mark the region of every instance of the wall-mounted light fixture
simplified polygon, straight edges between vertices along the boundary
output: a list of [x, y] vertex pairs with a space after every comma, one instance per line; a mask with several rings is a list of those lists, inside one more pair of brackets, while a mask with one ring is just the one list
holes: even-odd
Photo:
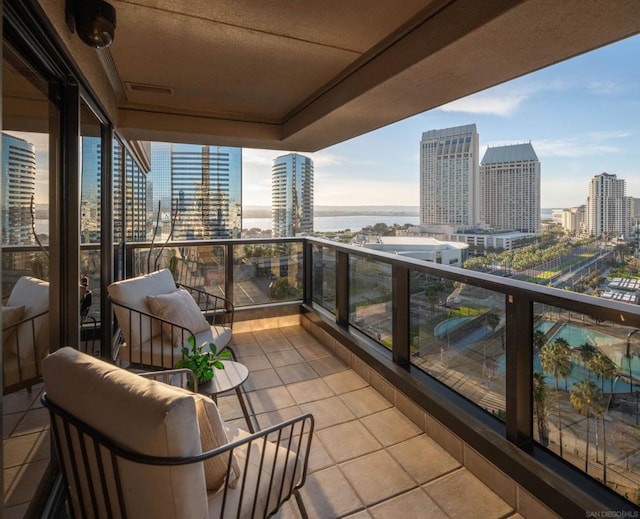
[[72, 32], [76, 32], [82, 41], [88, 45], [98, 49], [108, 47], [113, 42], [116, 23], [116, 12], [114, 7], [104, 0], [67, 0], [66, 5], [66, 14], [67, 24]]

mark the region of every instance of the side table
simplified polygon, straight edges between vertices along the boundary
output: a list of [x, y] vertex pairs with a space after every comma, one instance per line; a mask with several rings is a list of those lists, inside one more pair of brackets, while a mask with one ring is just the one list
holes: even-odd
[[217, 404], [217, 395], [234, 389], [238, 398], [250, 433], [255, 433], [241, 388], [242, 384], [246, 381], [249, 375], [249, 371], [247, 367], [239, 362], [227, 360], [223, 360], [224, 369], [214, 369], [214, 376], [212, 380], [198, 385], [198, 393], [206, 395], [213, 399]]

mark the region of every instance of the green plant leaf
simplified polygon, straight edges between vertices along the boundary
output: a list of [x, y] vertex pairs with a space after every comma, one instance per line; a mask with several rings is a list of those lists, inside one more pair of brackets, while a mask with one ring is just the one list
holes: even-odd
[[221, 361], [217, 360], [212, 364], [218, 369], [222, 369], [221, 370], [225, 369], [225, 367], [223, 363]]
[[209, 343], [209, 348], [212, 354], [215, 355], [216, 355], [217, 351], [216, 345], [213, 343]]
[[195, 337], [191, 335], [188, 338], [188, 344], [193, 348], [195, 348]]
[[228, 350], [224, 351], [222, 351], [218, 356], [219, 359], [227, 360], [231, 358], [231, 352]]

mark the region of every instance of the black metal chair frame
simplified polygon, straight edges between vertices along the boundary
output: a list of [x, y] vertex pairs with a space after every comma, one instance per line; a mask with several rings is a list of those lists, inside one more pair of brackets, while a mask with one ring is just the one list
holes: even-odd
[[[248, 510], [242, 510], [245, 492], [254, 492], [250, 517], [270, 517], [276, 513], [283, 503], [294, 495], [303, 518], [308, 516], [298, 491], [306, 482], [306, 474], [314, 426], [314, 417], [308, 414], [288, 420], [253, 434], [245, 438], [196, 456], [184, 457], [166, 457], [150, 456], [127, 450], [47, 398], [46, 393], [41, 398], [43, 405], [49, 410], [54, 441], [67, 490], [72, 490], [77, 497], [80, 510], [76, 509], [72, 500], [68, 500], [72, 517], [85, 517], [87, 508], [84, 503], [91, 503], [93, 510], [98, 510], [100, 506], [106, 510], [109, 517], [127, 517], [120, 472], [120, 459], [145, 465], [172, 466], [200, 463], [207, 459], [229, 453], [243, 446], [248, 446], [247, 453], [251, 452], [250, 445], [257, 441], [262, 447], [262, 453], [268, 441], [287, 450], [285, 466], [288, 466], [289, 456], [295, 456], [294, 471], [300, 474], [300, 479], [296, 484], [296, 478], [292, 477], [289, 485], [285, 485], [287, 475], [285, 470], [280, 481], [269, 480], [268, 496], [274, 488], [280, 488], [277, 507], [269, 512], [256, 510], [256, 496], [260, 488], [260, 476], [253, 488], [245, 488], [247, 477], [243, 478], [239, 503], [241, 508], [234, 516], [246, 516]], [[225, 482], [220, 516], [224, 518], [229, 487]], [[294, 450], [296, 446], [295, 439], [301, 439], [308, 434], [308, 440], [304, 444], [301, 440], [298, 445], [306, 445], [302, 452]], [[226, 482], [230, 480], [232, 458], [228, 455]], [[248, 454], [242, 470], [245, 474], [250, 468]], [[263, 454], [259, 462], [259, 471], [265, 466], [265, 458]], [[90, 484], [81, 485], [81, 473]], [[111, 508], [114, 498], [118, 505], [117, 511]], [[98, 484], [103, 492], [94, 491]], [[68, 450], [64, 456], [63, 442]], [[113, 480], [108, 477], [107, 472], [112, 472]], [[95, 460], [95, 465], [89, 462]]]
[[[40, 366], [41, 359], [37, 359], [36, 328], [36, 320], [41, 317], [47, 315], [49, 311], [45, 311], [19, 321], [2, 329], [3, 333], [15, 328], [15, 334], [16, 346], [19, 352], [21, 347], [20, 338], [20, 328], [24, 326], [29, 326], [31, 334], [31, 345], [34, 365], [36, 375], [27, 379], [22, 380], [22, 370], [24, 362], [19, 354], [17, 357], [17, 365], [19, 381], [3, 388], [3, 393], [7, 394], [21, 389], [26, 388], [30, 391], [32, 385], [41, 381], [42, 377]], [[3, 361], [3, 371], [7, 368]], [[3, 380], [7, 380], [7, 377], [3, 376]], [[5, 349], [8, 346], [4, 345]]]

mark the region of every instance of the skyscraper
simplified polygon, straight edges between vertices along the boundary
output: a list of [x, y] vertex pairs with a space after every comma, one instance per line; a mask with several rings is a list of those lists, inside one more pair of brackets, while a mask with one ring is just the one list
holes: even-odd
[[173, 239], [194, 239], [235, 238], [240, 237], [242, 224], [242, 148], [186, 144], [151, 143], [151, 170], [149, 178], [153, 185], [153, 206], [147, 208], [148, 218], [154, 221], [158, 208], [158, 201], [161, 202], [161, 219], [167, 227], [176, 208], [178, 213], [173, 235]]
[[478, 221], [479, 201], [478, 174], [478, 158], [479, 138], [475, 124], [458, 127], [427, 131], [423, 133], [420, 148], [420, 223], [424, 225], [449, 225], [457, 227], [474, 227]]
[[540, 163], [531, 143], [504, 146], [489, 147], [485, 153], [480, 166], [481, 206], [480, 218], [484, 224], [498, 231], [513, 230], [528, 233], [537, 233], [540, 229]]
[[313, 207], [314, 167], [313, 162], [310, 158], [294, 153], [278, 157], [274, 160], [272, 170], [272, 205], [273, 233], [274, 237], [300, 236], [313, 233]]
[[32, 227], [32, 199], [35, 195], [36, 169], [35, 146], [23, 139], [2, 133], [2, 203], [1, 207], [2, 221], [2, 243], [6, 245], [29, 244], [35, 243]]
[[615, 174], [602, 173], [593, 177], [589, 185], [589, 192], [587, 200], [587, 232], [595, 236], [628, 236], [631, 231], [629, 214], [630, 200], [625, 196], [626, 188], [626, 180], [618, 179]]

